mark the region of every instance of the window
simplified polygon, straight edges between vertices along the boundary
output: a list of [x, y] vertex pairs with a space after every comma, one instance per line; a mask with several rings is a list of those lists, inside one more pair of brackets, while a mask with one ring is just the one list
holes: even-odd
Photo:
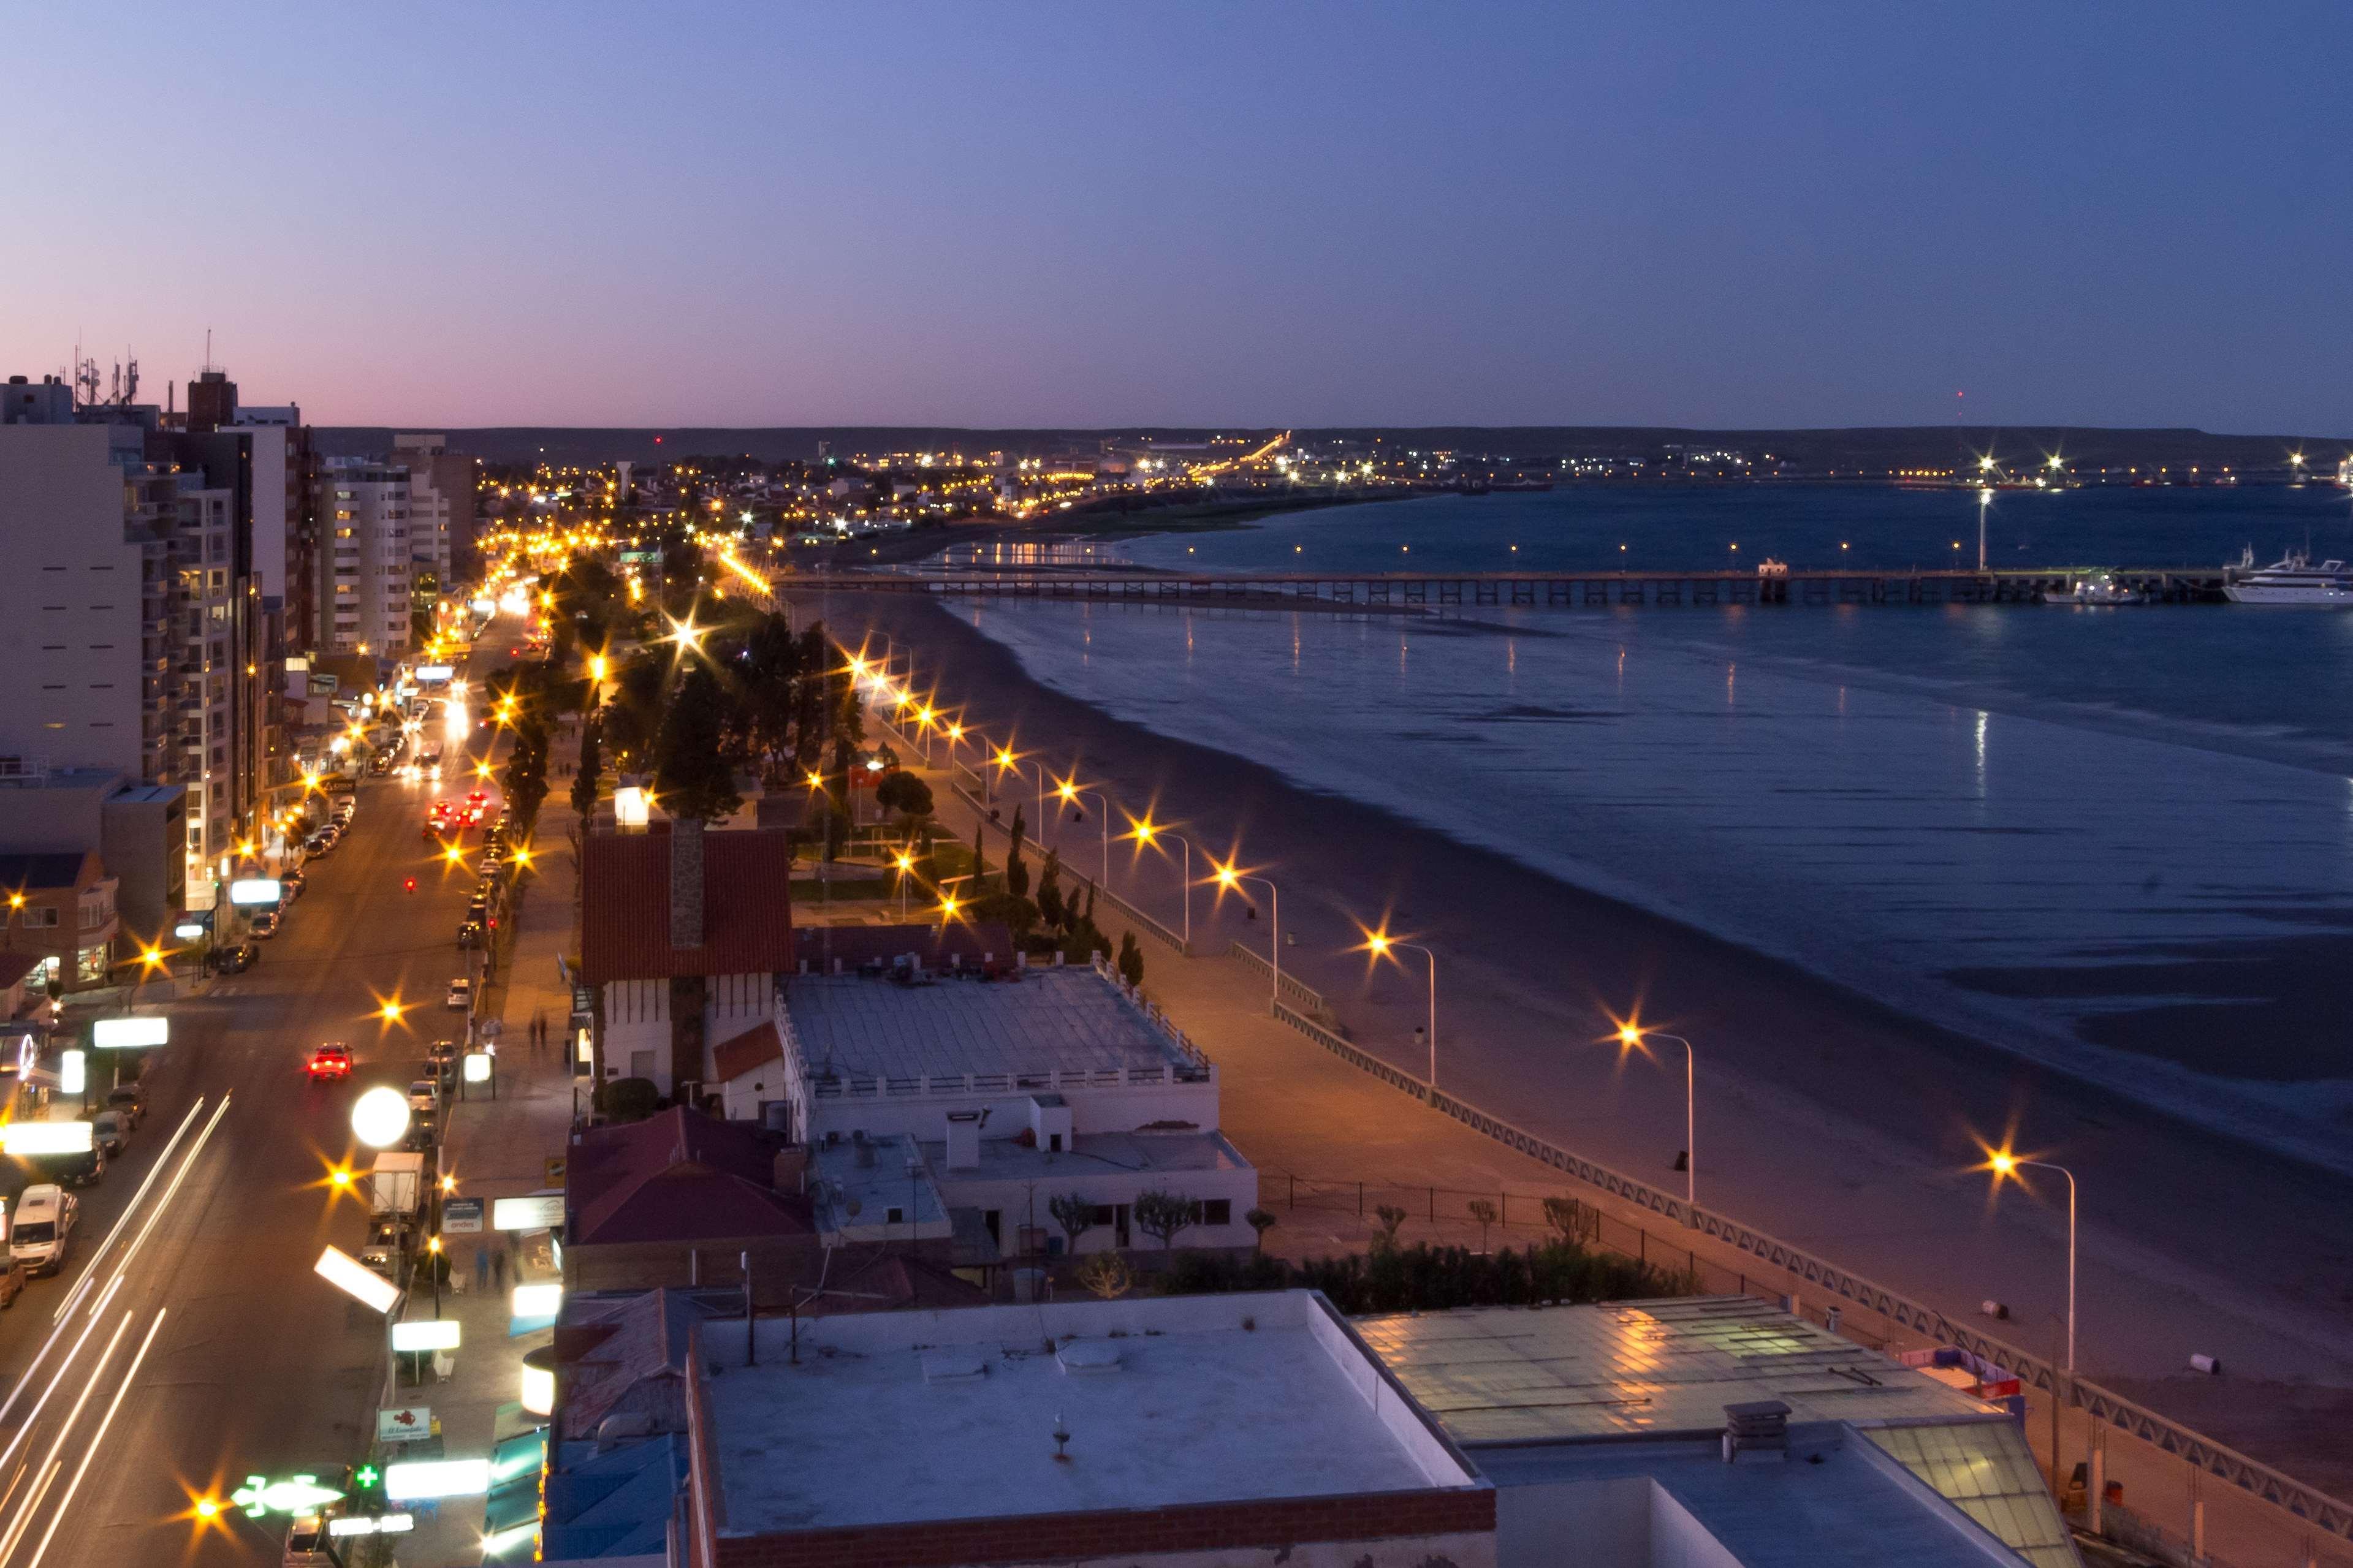
[[902, 1206], [893, 1205], [889, 1207], [886, 1212], [886, 1224], [894, 1225], [904, 1223], [904, 1212]]
[[1198, 1222], [1205, 1226], [1226, 1226], [1231, 1223], [1231, 1199], [1216, 1199], [1205, 1201], [1196, 1205]]
[[107, 946], [100, 944], [79, 950], [77, 958], [77, 977], [79, 984], [91, 984], [103, 982], [108, 974]]
[[22, 912], [22, 923], [27, 929], [54, 929], [59, 925], [59, 912], [55, 907], [27, 907]]

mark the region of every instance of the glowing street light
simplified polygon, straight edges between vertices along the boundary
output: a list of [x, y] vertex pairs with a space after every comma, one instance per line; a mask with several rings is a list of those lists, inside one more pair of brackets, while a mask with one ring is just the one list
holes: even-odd
[[1148, 812], [1143, 819], [1131, 816], [1132, 830], [1123, 837], [1134, 838], [1140, 847], [1151, 847], [1162, 837], [1173, 840], [1180, 847], [1182, 853], [1184, 908], [1182, 934], [1184, 945], [1189, 954], [1189, 928], [1190, 889], [1193, 883], [1190, 868], [1190, 845], [1188, 840], [1163, 826], [1152, 824]]
[[1082, 788], [1071, 777], [1057, 780], [1053, 792], [1065, 806], [1076, 807], [1082, 797], [1092, 798], [1096, 804], [1102, 837], [1102, 885], [1108, 887], [1110, 865], [1108, 850], [1110, 813], [1107, 801], [1101, 792]]
[[1356, 951], [1366, 951], [1374, 963], [1383, 960], [1397, 963], [1393, 953], [1398, 950], [1417, 952], [1426, 959], [1429, 968], [1429, 1013], [1428, 1034], [1430, 1062], [1428, 1082], [1433, 1100], [1437, 1092], [1436, 1074], [1438, 1046], [1437, 996], [1435, 954], [1426, 946], [1397, 939], [1388, 934], [1385, 926], [1379, 930], [1362, 928], [1366, 940]]
[[894, 853], [893, 865], [898, 874], [902, 895], [902, 923], [907, 919], [908, 906], [908, 882], [913, 872], [915, 865], [915, 858], [910, 850], [902, 849]]
[[1646, 1049], [1645, 1039], [1651, 1038], [1672, 1041], [1683, 1047], [1686, 1054], [1686, 1137], [1683, 1153], [1686, 1176], [1686, 1223], [1696, 1224], [1695, 1188], [1695, 1050], [1689, 1040], [1677, 1035], [1645, 1028], [1630, 1018], [1618, 1025], [1614, 1037], [1623, 1051]]
[[1992, 1173], [1997, 1192], [2002, 1181], [2015, 1179], [2025, 1184], [2018, 1172], [2031, 1168], [2052, 1171], [2066, 1178], [2068, 1188], [2068, 1271], [2065, 1371], [2071, 1379], [2075, 1372], [2077, 1282], [2077, 1183], [2073, 1172], [2052, 1162], [2018, 1156], [2005, 1149], [1987, 1151], [1987, 1162], [1978, 1168]]
[[407, 1131], [411, 1114], [406, 1095], [392, 1087], [381, 1086], [364, 1091], [353, 1104], [351, 1118], [353, 1133], [362, 1142], [379, 1150], [398, 1142]]
[[1279, 890], [1271, 879], [1258, 874], [1239, 870], [1233, 859], [1220, 864], [1210, 857], [1214, 879], [1220, 891], [1230, 890], [1240, 893], [1242, 882], [1255, 882], [1264, 887], [1270, 895], [1271, 913], [1271, 965], [1272, 972], [1272, 1003], [1279, 1005], [1281, 999], [1281, 980], [1280, 966], [1281, 935], [1279, 906]]

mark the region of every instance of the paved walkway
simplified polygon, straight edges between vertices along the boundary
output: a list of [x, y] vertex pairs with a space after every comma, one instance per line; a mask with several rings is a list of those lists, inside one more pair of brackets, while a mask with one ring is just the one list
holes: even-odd
[[[556, 956], [571, 950], [577, 879], [568, 777], [557, 772], [576, 755], [576, 734], [566, 730], [552, 742], [550, 793], [542, 807], [512, 939], [500, 978], [485, 996], [485, 1016], [500, 1019], [496, 1096], [475, 1085], [449, 1110], [444, 1130], [443, 1166], [457, 1178], [457, 1196], [484, 1199], [484, 1234], [448, 1237], [455, 1290], [444, 1298], [443, 1313], [462, 1322], [462, 1343], [448, 1379], [402, 1391], [402, 1398], [431, 1406], [448, 1458], [488, 1455], [495, 1443], [537, 1424], [518, 1404], [522, 1356], [553, 1339], [549, 1329], [510, 1338], [508, 1289], [522, 1282], [556, 1279], [545, 1234], [525, 1237], [502, 1273], [492, 1269], [488, 1289], [477, 1285], [477, 1249], [491, 1263], [511, 1239], [487, 1228], [496, 1198], [527, 1194], [550, 1185], [546, 1162], [565, 1154], [574, 1109], [564, 1034], [572, 997], [557, 973]], [[396, 1550], [401, 1568], [444, 1568], [480, 1563], [483, 1505], [479, 1499], [445, 1504]], [[546, 1018], [550, 1043], [534, 1054], [529, 1027], [535, 1016]], [[411, 1315], [430, 1315], [429, 1297]]]

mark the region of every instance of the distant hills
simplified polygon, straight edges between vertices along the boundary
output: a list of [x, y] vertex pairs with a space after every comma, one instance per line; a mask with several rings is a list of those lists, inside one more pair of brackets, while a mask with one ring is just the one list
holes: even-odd
[[[2063, 455], [2072, 468], [2190, 467], [2257, 474], [2284, 473], [2290, 453], [2302, 451], [2313, 471], [2330, 474], [2353, 445], [2346, 437], [2212, 434], [2196, 429], [1946, 426], [1800, 429], [1702, 429], [1648, 426], [1476, 426], [1300, 428], [1293, 435], [1306, 444], [1342, 439], [1406, 449], [1441, 449], [1520, 461], [1547, 458], [1663, 458], [1672, 449], [1738, 452], [1759, 465], [1767, 455], [1806, 474], [1856, 471], [1861, 478], [1892, 469], [1954, 468], [1989, 451], [2009, 466], [2029, 467], [2049, 454]], [[1023, 456], [1203, 441], [1214, 436], [1265, 438], [1278, 432], [1243, 427], [1052, 429], [845, 426], [841, 427], [673, 428], [500, 427], [446, 430], [451, 447], [496, 462], [546, 460], [582, 465], [620, 460], [651, 463], [694, 456], [744, 455], [765, 461], [816, 458], [821, 441], [838, 457], [899, 451], [1005, 452]], [[355, 456], [390, 448], [390, 427], [324, 426], [318, 434], [324, 451]]]

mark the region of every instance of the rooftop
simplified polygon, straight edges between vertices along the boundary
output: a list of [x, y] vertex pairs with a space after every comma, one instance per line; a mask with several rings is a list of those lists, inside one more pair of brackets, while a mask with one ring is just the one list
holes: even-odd
[[810, 1233], [806, 1201], [774, 1192], [774, 1150], [752, 1131], [683, 1108], [673, 1108], [641, 1122], [589, 1129], [571, 1149], [566, 1175], [567, 1246], [645, 1242], [682, 1242]]
[[826, 1233], [871, 1232], [876, 1240], [945, 1237], [952, 1234], [948, 1215], [930, 1167], [924, 1164], [915, 1141], [894, 1134], [814, 1148], [810, 1152], [812, 1207], [816, 1225]]
[[793, 858], [790, 837], [780, 831], [755, 829], [702, 833], [702, 942], [695, 947], [673, 947], [671, 941], [671, 860], [676, 831], [589, 834], [582, 859], [582, 970], [591, 984], [634, 979], [784, 972], [795, 963], [788, 887]]
[[1929, 1418], [1983, 1415], [1994, 1407], [1765, 1303], [1747, 1297], [1703, 1297], [1562, 1309], [1487, 1309], [1362, 1319], [1358, 1330], [1404, 1384], [1465, 1445], [1641, 1436], [1715, 1434], [1724, 1427], [1725, 1405], [1771, 1399], [1789, 1405], [1792, 1421]]
[[930, 1168], [948, 1178], [1026, 1181], [1100, 1173], [1112, 1169], [1141, 1173], [1187, 1173], [1248, 1169], [1248, 1163], [1220, 1131], [1076, 1132], [1068, 1152], [1052, 1152], [1010, 1137], [983, 1137], [978, 1141], [979, 1163], [977, 1168], [949, 1168], [944, 1141], [926, 1142], [921, 1147]]
[[[706, 1389], [728, 1536], [903, 1522], [1481, 1486], [1474, 1473], [1385, 1375], [1318, 1294], [1294, 1291], [801, 1319], [798, 1365], [791, 1364], [787, 1322], [760, 1321], [757, 1366], [745, 1366], [741, 1329], [706, 1328], [703, 1354], [719, 1367]], [[1070, 1462], [1056, 1461], [1056, 1429], [1069, 1433]]]
[[882, 1081], [1072, 1072], [1162, 1075], [1168, 1068], [1195, 1068], [1198, 1054], [1091, 967], [1031, 968], [1008, 980], [943, 979], [910, 984], [855, 975], [796, 975], [786, 982], [786, 1009], [799, 1042], [802, 1059], [814, 1072], [828, 1065], [845, 1079]]

